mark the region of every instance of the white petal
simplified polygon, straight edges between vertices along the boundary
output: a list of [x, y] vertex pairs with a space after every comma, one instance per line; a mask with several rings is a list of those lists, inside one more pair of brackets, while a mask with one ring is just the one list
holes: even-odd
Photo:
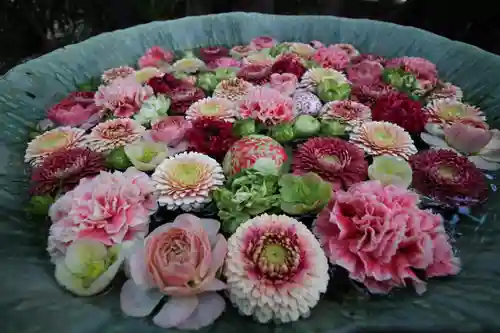
[[176, 327], [185, 321], [193, 314], [199, 303], [197, 296], [193, 296], [189, 297], [174, 297], [170, 298], [167, 302], [153, 319], [153, 322], [158, 326], [163, 328], [167, 328]]
[[208, 234], [209, 239], [212, 245], [214, 245], [217, 240], [217, 235], [221, 225], [219, 221], [214, 219], [200, 219], [201, 224], [202, 224], [204, 229]]
[[424, 132], [425, 133], [421, 133], [421, 139], [430, 146], [433, 147], [445, 148], [449, 147], [446, 141], [437, 136], [429, 134]]
[[146, 291], [136, 286], [133, 280], [127, 280], [123, 286], [121, 290], [120, 298], [120, 302], [121, 308], [125, 315], [132, 317], [144, 317], [150, 314], [162, 299], [164, 295], [158, 292], [152, 291]]
[[152, 282], [146, 267], [145, 260], [145, 250], [142, 244], [135, 247], [134, 252], [127, 261], [130, 275], [130, 277], [138, 287], [147, 290], [153, 287], [153, 282]]
[[211, 325], [217, 318], [221, 316], [225, 309], [225, 301], [220, 295], [215, 292], [209, 292], [198, 295], [198, 299], [199, 303], [198, 306], [191, 316], [184, 321], [184, 322], [177, 326], [178, 329], [187, 330], [197, 330], [204, 327]]
[[203, 290], [206, 291], [216, 291], [223, 290], [227, 288], [227, 285], [219, 279], [215, 278], [210, 283], [205, 286], [203, 286]]
[[479, 156], [470, 156], [468, 157], [469, 161], [470, 161], [476, 165], [476, 167], [482, 170], [494, 171], [500, 169], [500, 163], [486, 161], [486, 160]]

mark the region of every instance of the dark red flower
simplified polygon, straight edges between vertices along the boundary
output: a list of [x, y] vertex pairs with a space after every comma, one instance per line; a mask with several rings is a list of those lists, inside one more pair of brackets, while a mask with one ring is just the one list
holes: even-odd
[[254, 84], [258, 85], [262, 85], [269, 82], [271, 73], [271, 66], [264, 64], [255, 63], [257, 64], [248, 64], [241, 67], [237, 74], [237, 77]]
[[180, 79], [174, 77], [172, 74], [167, 73], [160, 77], [153, 77], [148, 81], [148, 85], [151, 86], [155, 94], [169, 94], [173, 90], [179, 87], [187, 84], [186, 82]]
[[351, 65], [355, 65], [366, 60], [370, 61], [374, 61], [378, 62], [383, 65], [384, 65], [387, 60], [387, 59], [381, 56], [376, 55], [372, 54], [361, 54], [351, 59]]
[[369, 85], [378, 83], [382, 81], [383, 66], [379, 62], [370, 60], [365, 60], [350, 66], [347, 70], [347, 77], [352, 84], [357, 85]]
[[222, 120], [214, 118], [200, 118], [192, 121], [192, 127], [186, 134], [187, 139], [190, 146], [194, 151], [202, 153], [212, 157], [218, 161], [222, 161], [226, 153], [233, 144], [233, 143], [237, 141], [237, 137], [233, 133], [233, 124]]
[[372, 119], [375, 121], [385, 121], [397, 124], [411, 134], [419, 134], [424, 131], [424, 128], [427, 121], [427, 117], [425, 112], [423, 112], [421, 103], [410, 98], [406, 94], [398, 92], [392, 92], [379, 98], [372, 106]]
[[355, 101], [357, 101], [368, 106], [372, 107], [375, 102], [380, 98], [396, 90], [391, 86], [382, 81], [378, 81], [368, 85], [353, 85], [351, 88], [351, 98]]
[[303, 144], [299, 146], [294, 156], [292, 164], [292, 169], [294, 173], [301, 174], [309, 172], [315, 172], [326, 181], [330, 182], [335, 190], [342, 189], [346, 190], [353, 184], [366, 180], [368, 175], [368, 163], [365, 159], [364, 151], [353, 144], [339, 138], [327, 137], [316, 137], [308, 140]]
[[417, 154], [412, 156], [409, 161], [413, 171], [413, 177], [412, 186], [419, 192], [443, 205], [449, 207], [470, 206], [482, 203], [488, 198], [488, 186], [482, 172], [471, 162], [466, 157], [458, 155], [456, 152], [445, 149], [432, 149], [430, 150], [422, 151]]
[[170, 108], [174, 113], [179, 114], [184, 114], [191, 105], [195, 102], [206, 97], [206, 96], [203, 90], [197, 87], [187, 84], [174, 88], [170, 93], [166, 94], [171, 98], [171, 104]]
[[307, 70], [307, 69], [302, 62], [301, 58], [297, 55], [293, 53], [287, 53], [282, 55], [276, 60], [272, 66], [271, 71], [273, 73], [277, 73], [281, 74], [286, 73], [294, 74], [299, 80]]
[[213, 46], [215, 47], [211, 47], [201, 48], [199, 51], [200, 58], [207, 63], [215, 60], [222, 57], [226, 57], [229, 55], [229, 51], [227, 48], [223, 47], [219, 47]]
[[105, 161], [103, 155], [85, 148], [72, 148], [72, 149], [60, 151], [53, 154], [46, 158], [41, 165], [33, 170], [31, 180], [35, 183], [31, 190], [32, 194], [37, 195], [52, 194], [57, 190], [68, 191], [72, 189], [78, 184], [81, 179], [99, 174], [101, 170], [105, 170]]

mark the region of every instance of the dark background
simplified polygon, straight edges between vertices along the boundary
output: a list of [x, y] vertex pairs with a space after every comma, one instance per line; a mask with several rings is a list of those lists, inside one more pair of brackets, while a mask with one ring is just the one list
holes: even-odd
[[99, 33], [132, 26], [156, 20], [168, 20], [185, 16], [236, 11], [249, 11], [280, 14], [309, 14], [332, 15], [356, 18], [368, 18], [414, 26], [475, 45], [495, 53], [500, 53], [500, 13], [494, 5], [494, 1], [477, 0], [472, 2], [456, 0], [406, 0], [360, 0], [0, 0], [0, 74], [17, 64], [64, 45], [80, 41]]

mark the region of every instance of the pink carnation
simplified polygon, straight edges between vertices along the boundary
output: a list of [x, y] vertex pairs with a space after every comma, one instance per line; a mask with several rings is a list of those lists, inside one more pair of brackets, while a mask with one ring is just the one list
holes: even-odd
[[259, 50], [267, 48], [271, 48], [278, 43], [277, 42], [277, 41], [271, 37], [267, 36], [261, 36], [255, 38], [251, 40], [250, 45], [253, 49]]
[[249, 92], [239, 103], [239, 110], [240, 116], [244, 119], [255, 119], [267, 125], [274, 125], [293, 120], [294, 116], [293, 107], [294, 103], [292, 98], [282, 94], [277, 90], [265, 87], [256, 87]]
[[384, 67], [377, 61], [369, 60], [365, 60], [349, 67], [347, 71], [347, 77], [352, 84], [360, 86], [371, 85], [378, 83], [382, 81], [382, 74]]
[[149, 220], [149, 215], [157, 209], [157, 202], [153, 194], [154, 188], [148, 175], [133, 168], [129, 168], [124, 172], [116, 171], [112, 173], [103, 171], [96, 177], [82, 179], [77, 187], [60, 197], [51, 207], [49, 213], [52, 222], [49, 238], [49, 250], [50, 254], [64, 253], [66, 247], [76, 240], [81, 239], [92, 239], [109, 246], [144, 236], [148, 230]]
[[142, 85], [136, 81], [135, 77], [129, 77], [125, 78], [118, 78], [111, 82], [111, 84], [106, 86], [100, 86], [98, 91], [95, 96], [95, 102], [97, 106], [105, 108], [113, 112], [116, 117], [130, 117], [139, 111], [143, 102], [154, 94], [153, 89], [147, 85]]
[[162, 142], [166, 144], [171, 147], [175, 147], [185, 140], [185, 136], [188, 130], [192, 127], [190, 122], [183, 117], [185, 116], [167, 116], [160, 119], [152, 124], [152, 128], [149, 133], [153, 141], [158, 142]]
[[460, 271], [460, 261], [454, 255], [443, 225], [442, 217], [418, 208], [418, 195], [393, 185], [385, 186], [377, 181], [368, 181], [351, 186], [347, 192], [338, 191], [335, 197], [319, 215], [313, 230], [319, 237], [323, 248], [332, 263], [345, 268], [349, 273], [350, 278], [365, 285], [371, 293], [387, 294], [395, 287], [402, 287], [409, 283], [413, 285], [419, 294], [425, 293], [426, 285], [416, 274], [415, 269], [425, 273], [426, 277], [454, 275]]
[[145, 54], [139, 59], [138, 64], [140, 68], [150, 67], [161, 68], [173, 62], [174, 56], [173, 52], [165, 50], [158, 46], [154, 46], [147, 50]]
[[66, 126], [70, 126], [74, 127], [92, 123], [92, 125], [100, 120], [101, 116], [100, 109], [94, 102], [94, 92], [72, 92], [64, 100], [50, 108], [47, 115], [48, 119], [59, 125]]
[[215, 69], [220, 68], [229, 68], [234, 67], [232, 68], [237, 68], [241, 67], [241, 62], [233, 58], [229, 57], [220, 57], [208, 63], [208, 68], [215, 70]]
[[331, 45], [332, 46], [318, 48], [312, 57], [312, 59], [325, 68], [331, 68], [340, 71], [344, 70], [348, 65], [350, 61], [349, 54], [344, 50], [338, 47]]
[[297, 76], [293, 74], [289, 73], [277, 74], [279, 73], [273, 73], [270, 77], [270, 87], [279, 91], [285, 95], [291, 95], [295, 92], [298, 81]]

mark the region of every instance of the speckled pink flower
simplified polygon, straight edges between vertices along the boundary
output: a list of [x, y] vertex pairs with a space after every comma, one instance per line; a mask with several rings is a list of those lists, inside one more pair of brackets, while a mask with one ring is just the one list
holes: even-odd
[[283, 94], [289, 96], [295, 92], [298, 82], [296, 75], [289, 73], [277, 74], [279, 73], [273, 73], [270, 77], [270, 87], [281, 92]]
[[109, 84], [113, 81], [118, 78], [125, 78], [135, 73], [135, 71], [132, 67], [128, 66], [120, 66], [120, 67], [108, 69], [101, 75], [101, 79], [104, 84]]
[[127, 118], [117, 118], [119, 119], [114, 119], [101, 123], [92, 129], [91, 133], [85, 137], [85, 144], [90, 150], [98, 152], [108, 152], [116, 148], [122, 147], [128, 144], [130, 144], [140, 139], [145, 131], [145, 128], [135, 121]]
[[142, 85], [133, 77], [122, 78], [118, 78], [112, 81], [112, 83], [106, 86], [105, 85], [101, 86], [95, 96], [95, 102], [97, 106], [108, 109], [117, 117], [130, 117], [139, 111], [143, 102], [154, 94], [153, 89], [147, 85]]
[[229, 57], [222, 57], [214, 60], [208, 63], [207, 65], [209, 69], [228, 68], [240, 68], [241, 66], [241, 62], [233, 58]]
[[341, 71], [345, 69], [348, 65], [350, 60], [349, 54], [346, 51], [332, 45], [331, 46], [318, 48], [315, 53], [312, 57], [312, 59], [325, 68], [330, 68]]
[[64, 253], [66, 247], [76, 240], [81, 239], [92, 239], [109, 246], [144, 236], [148, 230], [149, 220], [149, 215], [157, 209], [157, 202], [153, 194], [154, 188], [149, 176], [132, 167], [123, 172], [116, 171], [112, 173], [103, 171], [96, 177], [82, 179], [77, 187], [60, 197], [51, 207], [49, 213], [52, 222], [49, 235], [49, 253], [56, 256], [60, 253]]
[[328, 103], [324, 105], [320, 113], [320, 118], [325, 119], [337, 120], [343, 123], [346, 123], [353, 127], [359, 125], [364, 122], [371, 120], [371, 111], [369, 107], [363, 104], [353, 101], [346, 100], [344, 101], [333, 101]]
[[250, 44], [249, 45], [253, 48], [257, 50], [260, 50], [266, 48], [271, 48], [278, 43], [277, 42], [277, 41], [271, 37], [267, 36], [260, 36], [251, 40]]
[[418, 195], [400, 187], [392, 185], [385, 186], [377, 181], [369, 181], [353, 185], [347, 192], [337, 191], [335, 197], [320, 214], [314, 225], [314, 231], [331, 263], [345, 268], [349, 273], [350, 278], [365, 285], [370, 292], [377, 294], [386, 294], [396, 287], [404, 287], [409, 283], [414, 286], [418, 294], [426, 292], [426, 283], [417, 276], [416, 271], [423, 271], [427, 277], [454, 275], [460, 271], [460, 260], [454, 255], [445, 230], [442, 217], [418, 208]]
[[294, 104], [292, 98], [284, 95], [275, 89], [264, 87], [257, 87], [249, 91], [249, 92], [239, 103], [239, 116], [243, 119], [255, 119], [267, 125], [274, 125], [293, 120], [294, 116], [293, 108]]
[[174, 58], [173, 52], [165, 50], [158, 46], [154, 46], [149, 49], [146, 52], [139, 60], [138, 64], [140, 68], [151, 67], [160, 68], [164, 68], [171, 64]]

